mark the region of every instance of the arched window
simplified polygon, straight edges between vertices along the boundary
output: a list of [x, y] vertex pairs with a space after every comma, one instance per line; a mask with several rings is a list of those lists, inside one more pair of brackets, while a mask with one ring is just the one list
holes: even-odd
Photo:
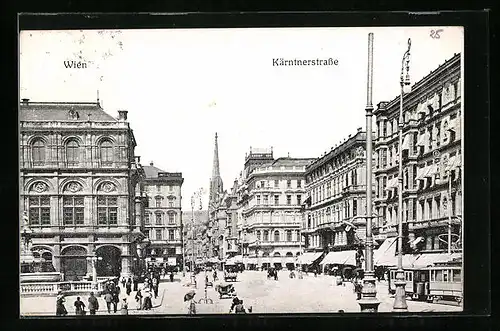
[[103, 165], [108, 165], [108, 166], [112, 165], [113, 160], [112, 143], [108, 140], [106, 140], [101, 143], [100, 148], [100, 156], [102, 164]]
[[78, 142], [74, 140], [70, 140], [66, 145], [66, 153], [67, 161], [68, 165], [74, 165], [78, 164], [79, 160], [79, 146]]
[[159, 212], [155, 214], [156, 224], [157, 225], [162, 225], [162, 213], [159, 213]]
[[145, 214], [145, 224], [148, 225], [150, 224], [150, 214], [151, 213], [147, 212]]
[[280, 235], [278, 230], [277, 229], [274, 233], [274, 240], [275, 242], [279, 242], [280, 240]]
[[292, 232], [291, 230], [287, 230], [286, 234], [287, 238], [287, 242], [292, 242]]
[[268, 230], [264, 230], [263, 239], [264, 242], [268, 242], [269, 240], [269, 232]]
[[257, 240], [259, 240], [260, 242], [261, 238], [261, 232], [259, 229], [257, 232], [256, 230], [256, 234]]
[[33, 142], [32, 147], [32, 157], [33, 165], [35, 166], [44, 165], [45, 161], [45, 146], [44, 142], [40, 139], [38, 139]]
[[174, 224], [175, 222], [175, 213], [169, 213], [168, 216], [168, 223], [170, 224]]

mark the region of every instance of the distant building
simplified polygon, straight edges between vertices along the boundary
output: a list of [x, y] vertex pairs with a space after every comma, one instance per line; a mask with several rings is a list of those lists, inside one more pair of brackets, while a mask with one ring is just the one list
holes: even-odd
[[403, 162], [403, 205], [398, 207], [398, 140], [399, 96], [389, 102], [380, 102], [374, 113], [376, 117], [377, 137], [375, 141], [376, 164], [374, 170], [376, 184], [375, 211], [378, 216], [377, 228], [381, 237], [393, 237], [397, 235], [398, 208], [403, 208], [404, 242], [420, 252], [445, 252], [448, 246], [447, 237], [448, 227], [451, 222], [453, 237], [452, 248], [459, 251], [461, 247], [462, 193], [462, 155], [461, 144], [462, 140], [461, 123], [461, 73], [460, 54], [457, 54], [413, 86], [411, 93], [405, 95], [403, 109], [404, 114], [402, 154]]
[[250, 268], [261, 267], [294, 268], [300, 251], [300, 230], [302, 222], [301, 206], [305, 198], [305, 168], [315, 159], [284, 157], [274, 159], [272, 149], [257, 149], [251, 148], [250, 153], [246, 156], [243, 176], [237, 191], [237, 200], [238, 210], [235, 214], [237, 218], [244, 219], [235, 221], [241, 225], [239, 242], [243, 253], [243, 263]]
[[159, 266], [182, 266], [182, 234], [181, 230], [182, 214], [182, 185], [184, 180], [181, 173], [176, 173], [166, 172], [154, 166], [152, 161], [149, 166], [144, 166], [145, 178], [143, 182], [144, 190], [148, 199], [148, 203], [145, 213], [144, 221], [145, 225], [145, 232], [150, 240], [151, 244], [146, 250], [146, 262]]
[[366, 214], [366, 133], [358, 129], [357, 133], [306, 167], [306, 190], [308, 199], [305, 215], [306, 222], [303, 233], [306, 238], [305, 244], [307, 251], [322, 251], [326, 249], [340, 250], [353, 249], [365, 238], [365, 218], [357, 218]]
[[97, 276], [130, 276], [143, 256], [142, 252], [144, 235], [143, 218], [145, 198], [141, 185], [145, 173], [134, 151], [136, 144], [133, 132], [127, 120], [127, 111], [119, 111], [116, 119], [105, 112], [98, 103], [54, 102], [31, 102], [24, 98], [20, 105], [20, 214], [27, 214], [29, 226], [32, 232], [32, 249], [34, 257], [43, 259], [49, 267], [63, 274], [65, 280], [78, 280], [92, 275], [92, 262], [88, 258], [94, 256], [102, 258], [97, 263]]
[[185, 260], [186, 266], [190, 266], [194, 258], [195, 263], [203, 259], [205, 252], [209, 248], [209, 243], [207, 234], [209, 233], [208, 220], [208, 210], [194, 210], [194, 215], [192, 211], [185, 211], [182, 213], [183, 243]]

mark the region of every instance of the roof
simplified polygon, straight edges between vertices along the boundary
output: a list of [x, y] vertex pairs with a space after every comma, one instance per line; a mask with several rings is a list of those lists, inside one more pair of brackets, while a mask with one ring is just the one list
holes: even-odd
[[156, 167], [152, 165], [144, 165], [143, 168], [145, 172], [146, 178], [157, 178], [159, 172], [165, 172], [165, 171]]
[[312, 158], [296, 158], [284, 157], [280, 157], [270, 164], [274, 166], [282, 166], [280, 165], [287, 166], [306, 166], [308, 165], [316, 159]]
[[[108, 121], [117, 122], [117, 120], [102, 109], [98, 103], [82, 102], [81, 103], [75, 102], [29, 102], [20, 104], [19, 117], [20, 121], [89, 121], [89, 113], [91, 121]], [[72, 117], [68, 114], [73, 109], [78, 116]]]

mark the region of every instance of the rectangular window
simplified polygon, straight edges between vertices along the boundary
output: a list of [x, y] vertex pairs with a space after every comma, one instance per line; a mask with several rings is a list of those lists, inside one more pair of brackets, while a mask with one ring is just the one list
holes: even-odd
[[301, 182], [303, 181], [299, 179], [298, 181], [297, 179], [297, 188], [301, 188], [302, 187], [301, 183], [302, 184]]
[[145, 224], [148, 225], [150, 224], [150, 215], [149, 213], [145, 213]]
[[64, 225], [80, 225], [84, 223], [84, 201], [83, 197], [63, 197], [63, 221]]
[[461, 276], [461, 270], [459, 269], [454, 269], [453, 272], [453, 277], [452, 281], [455, 282], [460, 282], [462, 281]]
[[291, 180], [287, 180], [287, 188], [291, 188], [292, 187], [291, 184]]
[[171, 241], [175, 240], [174, 231], [175, 230], [168, 230], [169, 240]]
[[353, 216], [357, 216], [357, 199], [353, 199]]
[[156, 185], [156, 188], [159, 193], [161, 190], [161, 185]]
[[50, 225], [50, 197], [29, 197], [29, 221], [31, 225]]
[[260, 205], [261, 200], [260, 199], [260, 195], [257, 195], [256, 198], [256, 204], [259, 205]]
[[301, 195], [297, 195], [297, 204], [300, 205], [301, 205]]
[[274, 203], [275, 205], [279, 205], [279, 195], [275, 195], [274, 198]]
[[287, 242], [292, 242], [292, 232], [291, 230], [287, 230], [286, 234], [287, 236]]
[[275, 180], [274, 182], [274, 186], [275, 188], [279, 188], [279, 180]]
[[357, 185], [357, 171], [358, 170], [354, 169], [352, 175], [352, 184], [353, 186]]
[[263, 188], [265, 187], [265, 181], [261, 181], [260, 183], [260, 187]]
[[162, 223], [162, 215], [161, 213], [157, 213], [156, 215], [155, 213], [156, 219], [156, 225], [161, 225]]
[[264, 205], [268, 205], [268, 195], [264, 195], [264, 201], [263, 199]]
[[161, 229], [157, 229], [156, 232], [156, 240], [162, 240], [162, 231]]
[[175, 222], [175, 215], [173, 213], [169, 213], [171, 214], [168, 214], [169, 224], [174, 224]]
[[291, 205], [291, 195], [287, 195], [287, 205]]
[[117, 225], [117, 198], [113, 197], [99, 196], [97, 200], [98, 200], [98, 225]]
[[159, 208], [161, 207], [161, 199], [157, 198], [156, 201], [156, 207]]

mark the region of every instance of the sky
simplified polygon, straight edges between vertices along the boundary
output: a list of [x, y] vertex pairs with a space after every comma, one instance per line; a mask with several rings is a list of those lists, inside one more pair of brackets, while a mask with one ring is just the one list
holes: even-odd
[[[166, 171], [183, 173], [183, 210], [191, 210], [190, 196], [201, 187], [207, 192], [212, 171], [215, 131], [218, 135], [220, 170], [225, 189], [230, 189], [234, 180], [243, 169], [245, 154], [253, 147], [273, 147], [274, 157], [283, 156], [317, 158], [365, 125], [365, 109], [367, 97], [367, 71], [368, 33], [374, 32], [373, 71], [373, 105], [399, 96], [399, 80], [402, 57], [407, 48], [407, 39], [411, 38], [410, 74], [413, 85], [454, 55], [463, 51], [463, 29], [459, 27], [371, 27], [367, 28], [286, 28], [210, 29], [22, 31], [20, 35], [20, 98], [28, 98], [34, 102], [95, 102], [98, 92], [101, 105], [107, 113], [117, 118], [117, 110], [128, 110], [128, 118], [137, 142], [136, 152], [144, 166], [150, 163]], [[273, 59], [337, 59], [339, 64], [331, 66], [273, 66]], [[81, 61], [87, 68], [65, 68], [64, 61]], [[431, 38], [431, 30], [442, 30], [437, 38]], [[207, 207], [208, 193], [203, 195], [203, 209]]]

